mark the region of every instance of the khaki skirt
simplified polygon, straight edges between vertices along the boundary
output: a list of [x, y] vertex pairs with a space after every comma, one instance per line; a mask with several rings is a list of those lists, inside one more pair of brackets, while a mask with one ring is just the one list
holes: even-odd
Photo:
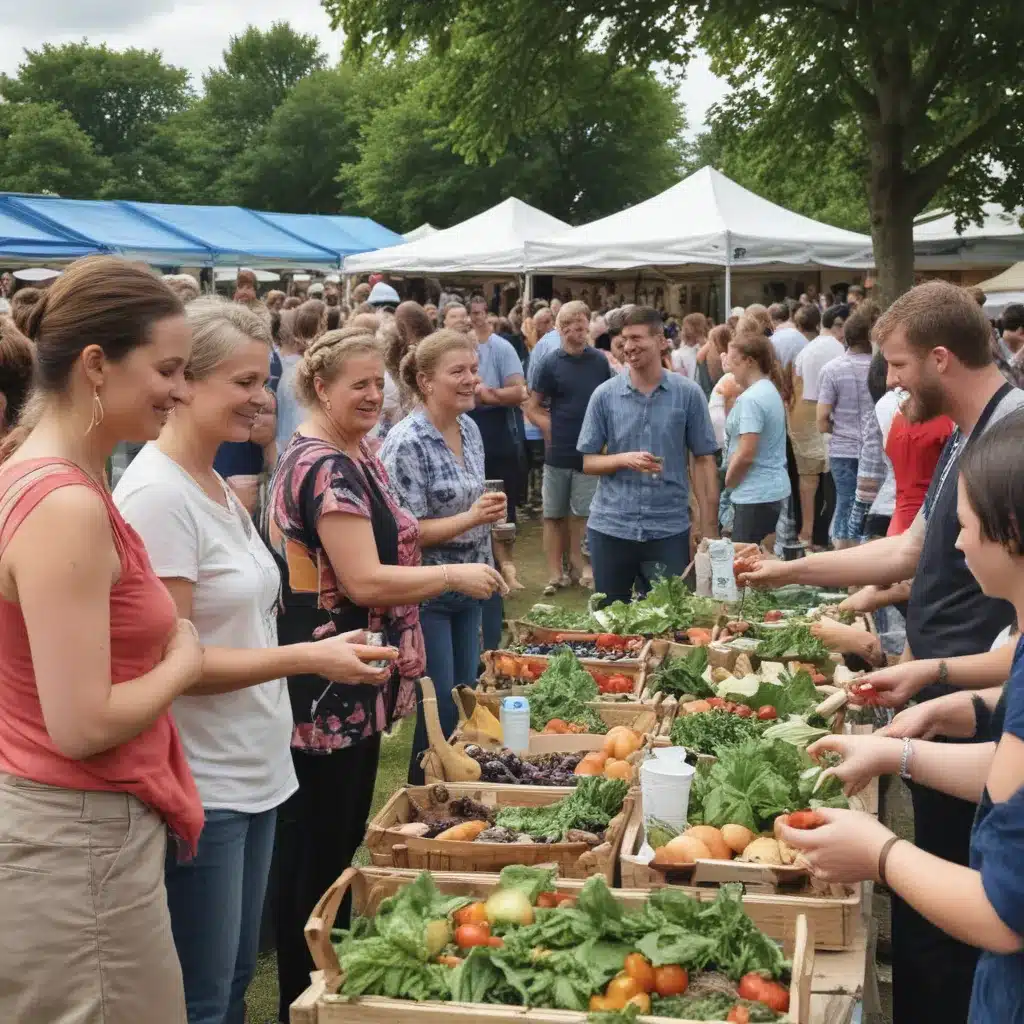
[[123, 793], [64, 790], [0, 773], [0, 1022], [61, 1024], [184, 1024], [186, 1014], [181, 971], [173, 943], [164, 882], [164, 862], [167, 834], [164, 822], [138, 799]]

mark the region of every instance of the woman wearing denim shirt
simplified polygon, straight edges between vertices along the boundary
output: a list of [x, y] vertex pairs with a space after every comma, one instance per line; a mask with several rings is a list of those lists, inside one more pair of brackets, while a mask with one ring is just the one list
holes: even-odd
[[[401, 504], [419, 520], [423, 564], [483, 563], [494, 566], [489, 527], [505, 515], [505, 494], [484, 492], [484, 447], [478, 427], [466, 413], [474, 407], [479, 358], [471, 336], [445, 329], [428, 337], [406, 355], [401, 364], [402, 382], [422, 403], [389, 432], [380, 454]], [[442, 729], [446, 737], [454, 730], [458, 717], [450, 691], [456, 685], [474, 685], [478, 670], [482, 601], [450, 591], [424, 603], [421, 612], [428, 674], [435, 684]], [[421, 757], [428, 745], [421, 703], [408, 775], [410, 784], [423, 784]]]

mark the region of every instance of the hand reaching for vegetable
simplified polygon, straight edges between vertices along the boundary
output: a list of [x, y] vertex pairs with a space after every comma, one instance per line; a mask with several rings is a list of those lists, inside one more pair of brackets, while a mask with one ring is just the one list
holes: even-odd
[[757, 547], [752, 550], [744, 548], [743, 553], [735, 556], [737, 560], [746, 562], [749, 567], [737, 574], [736, 581], [738, 586], [749, 586], [757, 588], [772, 588], [791, 583], [792, 566], [796, 563], [765, 557]]
[[879, 731], [879, 735], [890, 737], [931, 739], [937, 735], [955, 738], [970, 738], [974, 736], [977, 728], [976, 716], [971, 691], [961, 691], [931, 700], [921, 702], [898, 713], [889, 725]]
[[859, 792], [875, 777], [898, 770], [903, 745], [902, 740], [874, 735], [842, 735], [830, 734], [810, 745], [807, 750], [809, 756], [817, 760], [826, 752], [838, 753], [843, 759], [839, 765], [822, 771], [821, 782], [833, 775], [842, 782], [846, 795], [850, 796]]
[[877, 880], [878, 862], [882, 847], [893, 836], [892, 832], [871, 815], [863, 812], [832, 808], [825, 808], [817, 811], [826, 823], [809, 831], [781, 825], [779, 838], [800, 852], [815, 876], [830, 883], [852, 883], [865, 880]]
[[937, 661], [928, 660], [905, 662], [885, 668], [864, 677], [850, 688], [849, 695], [852, 704], [898, 708], [903, 707], [925, 686], [936, 681], [938, 674]]

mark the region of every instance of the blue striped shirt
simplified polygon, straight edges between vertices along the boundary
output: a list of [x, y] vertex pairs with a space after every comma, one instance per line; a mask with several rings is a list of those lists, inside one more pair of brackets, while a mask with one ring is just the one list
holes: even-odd
[[676, 535], [689, 529], [688, 452], [698, 456], [713, 455], [718, 449], [706, 400], [699, 386], [678, 374], [663, 371], [661, 380], [649, 396], [633, 387], [629, 370], [600, 385], [591, 397], [576, 448], [583, 454], [615, 454], [644, 450], [663, 459], [662, 472], [656, 476], [627, 469], [600, 476], [587, 525], [599, 532], [626, 540], [643, 541]]

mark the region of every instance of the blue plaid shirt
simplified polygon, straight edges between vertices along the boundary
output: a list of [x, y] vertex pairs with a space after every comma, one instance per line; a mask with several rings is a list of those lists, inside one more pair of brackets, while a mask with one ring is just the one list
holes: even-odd
[[663, 371], [661, 380], [649, 396], [633, 387], [629, 370], [600, 385], [591, 397], [576, 448], [583, 454], [615, 454], [644, 450], [664, 459], [660, 476], [625, 470], [600, 476], [587, 525], [600, 533], [626, 540], [643, 541], [676, 535], [689, 529], [688, 451], [697, 456], [713, 455], [718, 449], [705, 396], [698, 385], [678, 374]]
[[[467, 511], [483, 492], [485, 479], [483, 442], [477, 424], [466, 414], [458, 417], [462, 442], [462, 463], [458, 461], [448, 444], [420, 406], [390, 429], [378, 455], [388, 472], [392, 488], [401, 506], [418, 519], [446, 518]], [[482, 525], [461, 534], [444, 544], [422, 549], [423, 565], [434, 565], [478, 562], [493, 565], [490, 525]]]

